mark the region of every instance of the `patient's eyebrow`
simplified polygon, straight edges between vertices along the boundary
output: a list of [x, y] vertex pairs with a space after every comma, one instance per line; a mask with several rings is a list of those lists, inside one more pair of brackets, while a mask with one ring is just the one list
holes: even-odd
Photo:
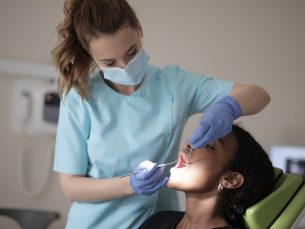
[[224, 138], [220, 138], [219, 141], [221, 145], [224, 145]]

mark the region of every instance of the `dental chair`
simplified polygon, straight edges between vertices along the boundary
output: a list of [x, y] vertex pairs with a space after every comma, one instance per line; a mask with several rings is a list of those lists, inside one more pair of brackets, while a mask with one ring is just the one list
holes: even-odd
[[301, 175], [289, 173], [285, 173], [280, 169], [274, 167], [275, 175], [275, 185], [272, 193], [257, 203], [248, 208], [244, 216], [245, 223], [249, 229], [289, 229], [296, 228], [302, 218], [305, 214], [305, 190], [304, 179]]
[[60, 218], [60, 214], [58, 212], [48, 211], [36, 210], [22, 209], [4, 208], [0, 208], [0, 215], [8, 217], [12, 219], [19, 224], [22, 229], [47, 229], [50, 224], [55, 220]]

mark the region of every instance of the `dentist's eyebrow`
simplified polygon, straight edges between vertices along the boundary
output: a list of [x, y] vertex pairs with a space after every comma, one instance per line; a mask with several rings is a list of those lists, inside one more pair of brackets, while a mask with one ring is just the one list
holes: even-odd
[[129, 53], [135, 46], [136, 48], [137, 43], [135, 43], [125, 52], [126, 54]]
[[[115, 61], [115, 59], [111, 58], [109, 59], [103, 59], [97, 61], [108, 62]], [[125, 53], [126, 54], [132, 50], [137, 44], [138, 43], [134, 43]]]

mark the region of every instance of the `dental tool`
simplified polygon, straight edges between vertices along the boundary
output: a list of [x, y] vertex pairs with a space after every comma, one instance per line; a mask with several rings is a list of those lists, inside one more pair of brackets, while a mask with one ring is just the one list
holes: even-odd
[[[176, 161], [171, 162], [158, 165], [157, 167], [160, 167], [158, 168], [163, 167], [164, 167], [177, 163], [177, 159]], [[118, 178], [122, 178], [128, 176], [134, 175], [142, 171], [142, 170], [139, 171], [130, 173], [123, 175], [122, 175]]]
[[192, 155], [193, 150], [190, 146], [190, 151], [188, 155], [186, 164], [187, 166], [191, 163], [190, 162]]

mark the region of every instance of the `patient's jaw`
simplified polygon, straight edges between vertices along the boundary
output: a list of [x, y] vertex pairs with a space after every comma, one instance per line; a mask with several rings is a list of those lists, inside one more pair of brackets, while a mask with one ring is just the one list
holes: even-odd
[[219, 183], [220, 178], [226, 170], [229, 163], [233, 156], [237, 148], [237, 142], [233, 134], [230, 134], [225, 137], [219, 140], [214, 142], [210, 145], [206, 147], [193, 150], [191, 160], [189, 161], [189, 165], [187, 165], [187, 159], [183, 153], [184, 152], [179, 152], [178, 161], [177, 165], [171, 169], [171, 173], [167, 186], [171, 188], [186, 192], [203, 193], [209, 192], [213, 192], [217, 191], [217, 187]]

